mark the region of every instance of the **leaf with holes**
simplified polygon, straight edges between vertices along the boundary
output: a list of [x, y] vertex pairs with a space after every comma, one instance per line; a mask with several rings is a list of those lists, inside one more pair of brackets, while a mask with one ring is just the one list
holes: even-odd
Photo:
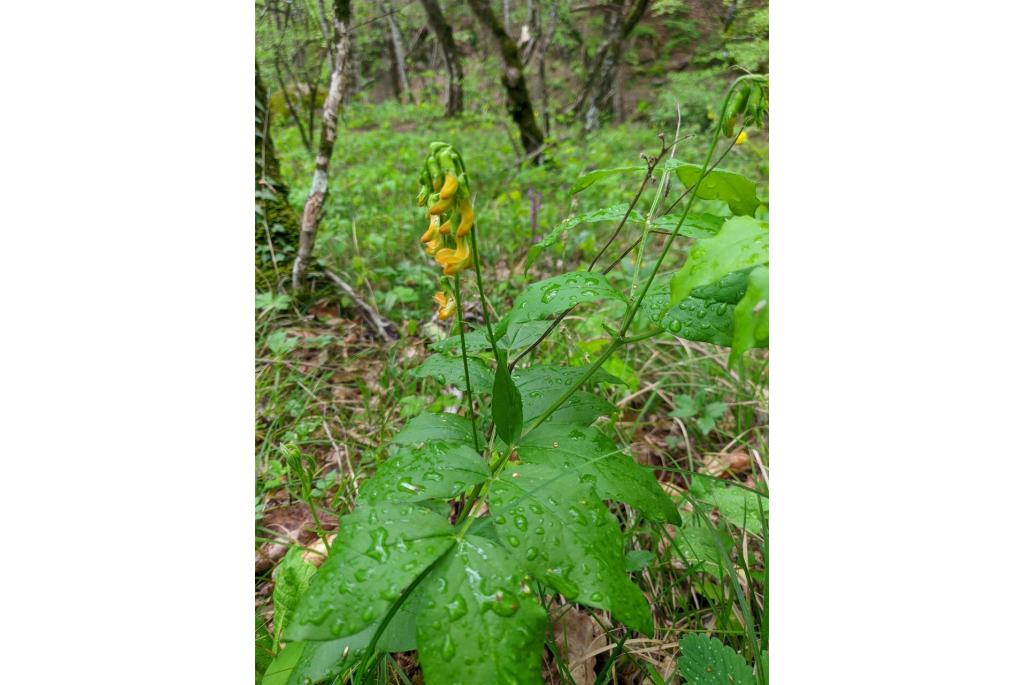
[[390, 607], [419, 574], [452, 546], [455, 532], [446, 519], [424, 508], [409, 504], [392, 504], [358, 507], [353, 513], [341, 518], [335, 544], [297, 606], [294, 618], [285, 631], [286, 640], [334, 640], [356, 634], [380, 622]]
[[615, 446], [612, 440], [594, 428], [578, 426], [568, 427], [546, 425], [531, 432], [523, 441], [517, 451], [521, 462], [547, 465], [593, 477], [595, 491], [602, 498], [625, 503], [641, 512], [649, 519], [679, 524], [680, 517], [676, 506], [661, 487], [651, 471], [639, 465]]
[[412, 418], [393, 439], [394, 443], [401, 445], [418, 444], [433, 440], [442, 440], [450, 442], [457, 442], [473, 446], [473, 430], [471, 422], [464, 417], [451, 413], [425, 413]]
[[716, 638], [690, 633], [679, 640], [680, 656], [677, 663], [679, 671], [689, 685], [755, 685], [755, 677], [752, 669], [742, 656]]
[[625, 568], [622, 534], [617, 520], [606, 508], [593, 489], [594, 476], [580, 476], [572, 472], [541, 464], [510, 465], [492, 485], [488, 500], [495, 527], [504, 546], [529, 572], [574, 602], [609, 610], [621, 622], [650, 636], [653, 632], [653, 621], [650, 608], [642, 591], [630, 580]]
[[[737, 173], [721, 169], [714, 169], [707, 173], [696, 192], [699, 199], [726, 201], [734, 215], [752, 215], [761, 203], [756, 196], [756, 187], [754, 182]], [[702, 165], [682, 163], [675, 168], [676, 175], [687, 188], [691, 188], [700, 177]]]
[[542, 319], [561, 312], [580, 303], [591, 302], [606, 298], [625, 301], [624, 296], [616, 289], [610, 285], [603, 274], [590, 272], [571, 272], [533, 283], [516, 299], [512, 309], [512, 322]]
[[410, 502], [432, 499], [452, 499], [471, 486], [478, 484], [490, 476], [490, 471], [485, 461], [470, 447], [464, 444], [439, 441], [432, 441], [416, 446], [404, 446], [396, 454], [381, 465], [374, 476], [360, 486], [359, 501], [370, 504], [383, 501]]
[[684, 266], [671, 279], [671, 304], [677, 303], [689, 296], [696, 287], [713, 283], [733, 272], [768, 263], [768, 224], [750, 217], [734, 217], [724, 223], [720, 232], [715, 237], [699, 240], [695, 243]]
[[[413, 371], [413, 375], [421, 378], [432, 377], [447, 385], [453, 385], [463, 392], [467, 391], [465, 368], [461, 357], [452, 357], [445, 354], [432, 354], [418, 367]], [[473, 357], [468, 357], [468, 364], [470, 380], [475, 392], [488, 392], [493, 384], [494, 374], [480, 359]]]
[[459, 541], [424, 581], [424, 600], [417, 618], [418, 655], [426, 683], [452, 685], [486, 683], [541, 683], [540, 670], [547, 616], [530, 589], [524, 574], [500, 546], [487, 539], [468, 534], [464, 540]]

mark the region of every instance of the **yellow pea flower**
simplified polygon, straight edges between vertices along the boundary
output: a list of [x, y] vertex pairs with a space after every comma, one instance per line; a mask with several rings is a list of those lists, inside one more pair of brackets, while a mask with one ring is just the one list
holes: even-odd
[[434, 301], [438, 304], [438, 318], [441, 320], [445, 320], [451, 317], [455, 313], [456, 301], [452, 298], [448, 298], [444, 292], [437, 292], [433, 297]]
[[744, 143], [747, 139], [747, 134], [745, 130], [739, 133], [736, 139], [735, 144], [740, 145]]
[[458, 188], [458, 181], [454, 175], [450, 174], [446, 174], [445, 180], [443, 185], [439, 192], [441, 200], [447, 200], [453, 197]]
[[456, 233], [456, 237], [461, 237], [467, 234], [470, 230], [473, 224], [474, 218], [474, 212], [472, 207], [468, 200], [463, 200], [460, 204], [461, 220]]
[[449, 276], [453, 275], [463, 270], [472, 264], [472, 253], [469, 242], [462, 237], [457, 237], [456, 242], [456, 249], [447, 248], [437, 251], [435, 257], [436, 261], [444, 267], [443, 271], [444, 275]]

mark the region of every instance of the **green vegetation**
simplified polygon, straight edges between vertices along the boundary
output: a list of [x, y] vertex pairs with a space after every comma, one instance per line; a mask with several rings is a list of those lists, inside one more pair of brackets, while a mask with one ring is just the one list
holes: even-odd
[[[388, 103], [361, 91], [341, 108], [324, 210], [305, 287], [290, 287], [294, 245], [279, 222], [256, 231], [256, 406], [257, 680], [264, 683], [767, 682], [768, 619], [767, 355], [768, 329], [767, 80], [712, 63], [653, 86], [632, 115], [584, 135], [584, 121], [556, 116], [537, 164], [525, 154], [496, 82], [499, 64], [483, 58], [466, 68], [464, 113], [446, 118], [436, 79]], [[289, 206], [300, 216], [314, 173], [315, 128], [290, 115], [280, 87], [267, 96], [273, 147]], [[266, 80], [280, 44], [302, 45], [306, 67], [316, 53], [301, 41], [321, 27], [313, 21], [278, 32], [261, 24], [257, 58]], [[681, 4], [661, 2], [638, 30], [659, 41], [681, 21], [699, 42], [708, 32]], [[640, 67], [644, 50], [631, 43], [623, 62], [652, 80], [665, 64]], [[451, 230], [423, 250], [430, 206]], [[594, 630], [593, 649], [566, 637], [568, 617]], [[371, 51], [372, 24], [355, 30], [355, 53]], [[390, 334], [367, 323], [366, 306], [391, 323]], [[755, 7], [736, 25], [760, 30]], [[473, 231], [455, 236], [471, 204]], [[551, 82], [570, 84], [574, 72], [564, 68]], [[324, 100], [295, 84], [316, 110]], [[572, 41], [567, 31], [555, 33], [553, 44]]]

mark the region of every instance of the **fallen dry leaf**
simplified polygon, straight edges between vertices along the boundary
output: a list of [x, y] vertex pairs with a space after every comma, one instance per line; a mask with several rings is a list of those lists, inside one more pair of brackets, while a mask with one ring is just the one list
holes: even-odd
[[576, 685], [593, 685], [596, 680], [595, 664], [597, 656], [587, 656], [608, 645], [607, 639], [600, 627], [589, 614], [571, 605], [564, 605], [553, 610], [556, 614], [553, 626], [556, 643], [564, 661], [568, 664], [571, 675]]
[[[267, 511], [261, 519], [259, 525], [262, 530], [259, 535], [274, 538], [259, 547], [256, 552], [255, 571], [257, 575], [272, 569], [285, 554], [292, 544], [307, 545], [317, 538], [314, 522], [307, 505], [301, 501]], [[326, 527], [336, 525], [336, 519], [325, 512], [320, 514], [322, 523]]]
[[752, 462], [750, 454], [744, 449], [740, 448], [727, 453], [714, 453], [704, 454], [702, 472], [717, 477], [728, 475], [739, 475], [750, 471]]

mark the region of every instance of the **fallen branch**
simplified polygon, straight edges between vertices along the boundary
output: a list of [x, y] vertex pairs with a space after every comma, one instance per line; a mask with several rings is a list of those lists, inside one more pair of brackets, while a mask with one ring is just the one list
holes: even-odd
[[323, 273], [339, 287], [355, 304], [375, 335], [384, 340], [393, 340], [399, 337], [393, 323], [383, 317], [372, 307], [358, 296], [352, 287], [335, 274], [329, 270], [323, 268]]

